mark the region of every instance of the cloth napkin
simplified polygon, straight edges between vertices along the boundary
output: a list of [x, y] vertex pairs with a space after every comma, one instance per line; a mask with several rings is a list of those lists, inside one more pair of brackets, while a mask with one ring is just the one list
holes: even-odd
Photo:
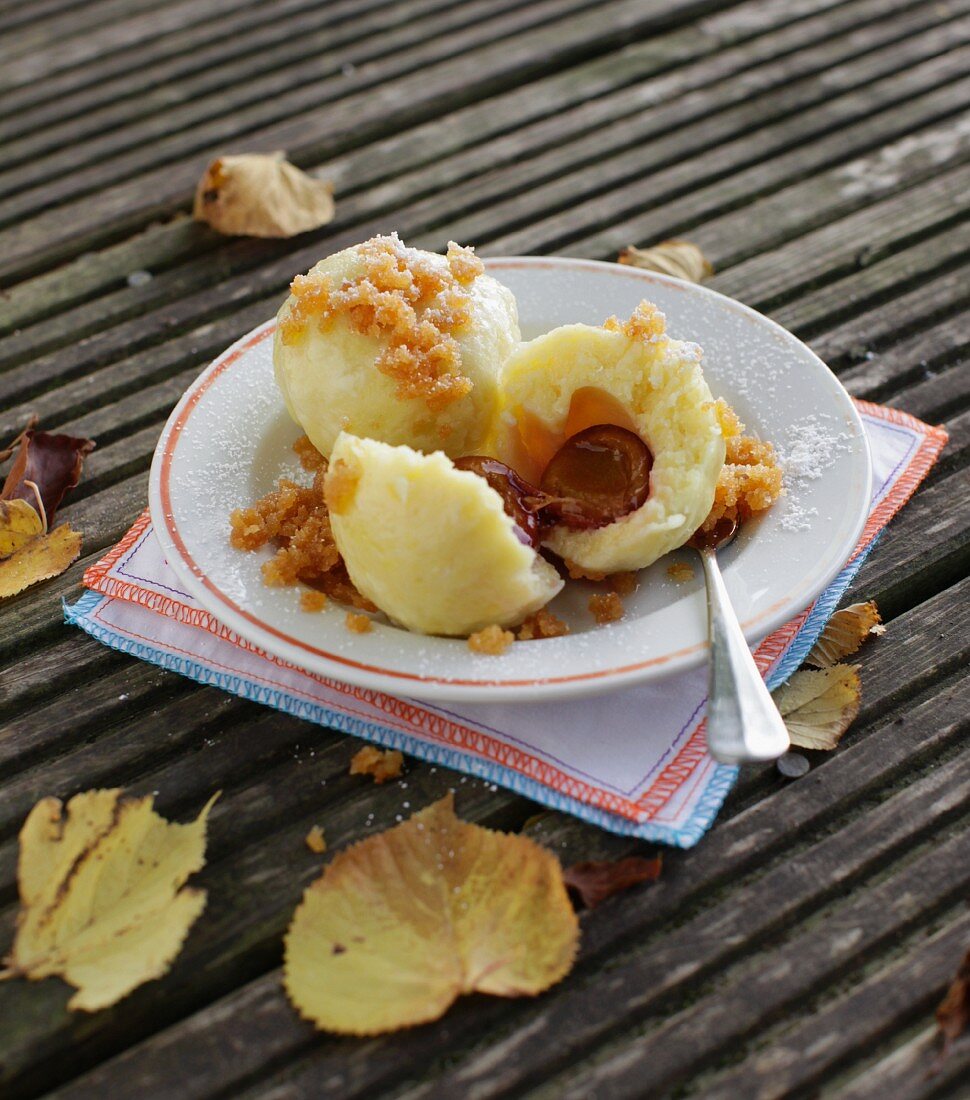
[[[166, 563], [146, 511], [116, 547], [84, 574], [87, 591], [74, 606], [65, 606], [66, 619], [105, 644], [195, 680], [299, 717], [487, 780], [612, 831], [689, 848], [708, 830], [738, 774], [738, 768], [719, 764], [707, 754], [704, 727], [706, 669], [700, 668], [665, 680], [594, 697], [549, 703], [440, 706], [365, 690], [315, 676], [251, 646], [192, 600]], [[817, 601], [759, 645], [755, 658], [771, 688], [785, 681], [802, 662], [884, 527], [914, 492], [947, 441], [946, 432], [892, 409], [858, 401], [874, 460], [870, 517], [852, 558]]]

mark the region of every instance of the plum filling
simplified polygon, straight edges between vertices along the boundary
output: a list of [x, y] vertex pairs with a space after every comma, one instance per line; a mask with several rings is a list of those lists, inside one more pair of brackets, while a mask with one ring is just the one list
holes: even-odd
[[587, 530], [606, 526], [642, 506], [649, 496], [652, 456], [649, 449], [635, 433], [613, 425], [596, 425], [572, 435], [557, 451], [547, 465], [537, 488], [498, 460], [483, 456], [466, 456], [455, 461], [455, 467], [482, 476], [502, 499], [506, 512], [514, 521], [524, 542], [537, 548], [548, 530], [559, 523], [572, 529]]
[[470, 455], [454, 460], [454, 466], [458, 469], [473, 473], [485, 479], [491, 488], [497, 492], [502, 499], [505, 511], [513, 519], [523, 542], [536, 548], [540, 544], [544, 528], [541, 513], [547, 498], [540, 490], [522, 478], [511, 468], [494, 458], [484, 456]]
[[650, 450], [635, 433], [614, 425], [595, 425], [571, 436], [551, 459], [541, 478], [540, 488], [553, 499], [545, 506], [549, 513], [566, 526], [578, 529], [590, 529], [608, 525], [641, 507], [650, 494], [650, 476], [653, 460]]

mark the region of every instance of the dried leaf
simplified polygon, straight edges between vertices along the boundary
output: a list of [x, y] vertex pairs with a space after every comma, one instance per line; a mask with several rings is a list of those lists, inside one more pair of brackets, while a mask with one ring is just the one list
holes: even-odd
[[704, 255], [698, 246], [686, 241], [671, 239], [647, 249], [628, 246], [618, 256], [619, 263], [669, 275], [689, 281], [698, 283], [714, 273], [714, 268]]
[[857, 715], [860, 703], [861, 687], [857, 666], [836, 665], [827, 669], [796, 672], [787, 683], [773, 692], [773, 697], [789, 731], [792, 745], [806, 749], [829, 750], [836, 748], [843, 734]]
[[2, 500], [23, 499], [35, 505], [39, 494], [48, 527], [53, 522], [54, 516], [66, 492], [78, 485], [85, 456], [94, 449], [95, 443], [89, 439], [62, 434], [53, 434], [28, 428], [19, 437], [13, 463], [4, 483], [0, 496]]
[[183, 886], [189, 876], [204, 865], [206, 823], [215, 795], [194, 821], [186, 825], [170, 823], [153, 811], [153, 796], [122, 800], [120, 790], [94, 790], [75, 795], [64, 808], [59, 798], [44, 798], [33, 808], [21, 830], [18, 879], [22, 907], [5, 977], [25, 977], [35, 980], [58, 975], [77, 988], [67, 1007], [92, 1011], [112, 1005], [147, 980], [163, 976], [178, 953], [188, 931], [205, 906], [206, 892]]
[[589, 861], [576, 863], [564, 870], [563, 875], [567, 887], [576, 893], [586, 909], [593, 909], [609, 898], [640, 883], [657, 881], [662, 870], [662, 860], [660, 856], [649, 859], [635, 856], [613, 861]]
[[268, 238], [288, 238], [332, 222], [335, 212], [332, 183], [313, 178], [285, 160], [282, 152], [267, 155], [244, 155], [220, 157], [210, 163], [197, 187], [193, 212], [195, 219], [206, 223], [220, 233]]
[[287, 933], [285, 943], [284, 983], [294, 1007], [323, 1030], [366, 1036], [438, 1019], [459, 995], [476, 991], [503, 996], [536, 995], [564, 977], [572, 966], [578, 943], [578, 923], [567, 896], [560, 866], [553, 855], [524, 837], [499, 833], [458, 820], [450, 796], [424, 809], [401, 825], [359, 843], [337, 855], [321, 877], [308, 888]]
[[964, 957], [955, 977], [944, 998], [936, 1010], [936, 1017], [939, 1035], [944, 1039], [944, 1054], [951, 1043], [959, 1037], [970, 1025], [970, 949]]
[[805, 663], [817, 668], [829, 668], [844, 657], [856, 652], [869, 635], [879, 635], [885, 633], [877, 607], [874, 601], [857, 603], [838, 611], [832, 616], [807, 657]]
[[0, 561], [0, 599], [11, 596], [36, 583], [60, 575], [80, 555], [83, 536], [65, 523], [48, 534], [37, 536], [8, 557]]
[[44, 522], [34, 507], [22, 498], [9, 501], [0, 500], [0, 559], [6, 558], [44, 532]]
[[326, 852], [327, 848], [324, 832], [320, 826], [314, 824], [308, 832], [305, 838], [305, 842], [308, 848], [313, 852], [317, 854], [322, 854]]
[[352, 758], [350, 764], [350, 775], [356, 775], [360, 774], [372, 776], [376, 784], [381, 784], [391, 779], [398, 778], [402, 772], [404, 759], [402, 752], [395, 750], [382, 750], [372, 746], [364, 746]]

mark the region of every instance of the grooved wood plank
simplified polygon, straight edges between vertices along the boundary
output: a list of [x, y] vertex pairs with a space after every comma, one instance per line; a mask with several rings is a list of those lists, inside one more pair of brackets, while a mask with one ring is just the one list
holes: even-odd
[[[884, 783], [892, 776], [916, 768], [922, 754], [933, 754], [960, 736], [960, 705], [968, 696], [964, 693], [939, 697], [913, 710], [905, 727], [888, 726], [814, 771], [811, 780], [798, 781], [715, 830], [702, 847], [687, 855], [673, 852], [666, 861], [662, 886], [628, 894], [624, 906], [610, 906], [588, 915], [584, 923], [584, 955], [590, 962], [631, 937], [643, 938], [643, 929], [657, 929], [663, 914], [675, 914], [690, 899], [733, 880], [791, 839], [797, 829], [806, 836], [817, 823], [833, 819], [866, 794], [868, 785]], [[318, 1036], [313, 1047], [322, 1056], [314, 1065], [315, 1081], [329, 1083], [335, 1096], [373, 1095], [378, 1083], [395, 1080], [405, 1050], [421, 1063], [446, 1046], [466, 1042], [486, 1021], [498, 1026], [510, 1011], [510, 1004], [485, 998], [455, 1008], [437, 1027], [353, 1044]], [[217, 1003], [203, 1013], [197, 1028], [192, 1016], [139, 1053], [147, 1086], [162, 1087], [171, 1057], [217, 1056], [222, 1039], [221, 1021], [236, 1014], [230, 1005]], [[296, 1019], [283, 997], [276, 976], [256, 984], [263, 1038], [244, 1027], [243, 1036], [253, 1043], [278, 1044], [280, 1029], [296, 1048], [306, 1040], [309, 1030]], [[123, 1078], [136, 1060], [134, 1051], [93, 1073], [91, 1089]], [[323, 820], [332, 848], [340, 840], [331, 830], [329, 813]], [[428, 770], [420, 764], [410, 778], [414, 787], [415, 776]], [[253, 993], [244, 987], [241, 994], [246, 1002]], [[507, 800], [509, 795], [492, 795], [492, 800]], [[200, 1083], [212, 1082], [206, 1074]]]
[[[952, 65], [961, 66], [957, 50], [819, 103], [805, 118], [799, 118], [799, 133], [792, 133], [792, 125], [738, 138], [732, 151], [749, 167], [765, 162], [759, 171], [717, 182], [714, 192], [720, 210], [730, 201], [749, 201], [752, 195], [763, 193], [780, 174], [784, 185], [841, 162], [849, 149], [857, 155], [906, 134], [915, 125], [935, 120], [933, 114], [906, 122], [916, 96], [936, 87], [939, 115], [953, 114], [966, 102], [967, 88], [949, 82]], [[506, 254], [552, 251], [600, 257], [613, 254], [631, 241], [645, 241], [656, 235], [645, 230], [644, 210], [650, 211], [658, 196], [658, 182], [665, 188], [660, 195], [690, 193], [690, 178], [677, 172], [676, 165], [660, 180], [641, 172], [642, 179], [630, 176], [619, 191], [595, 195], [577, 208], [568, 206], [569, 194], [564, 187], [558, 202], [562, 210], [549, 216], [530, 219], [528, 226], [490, 241], [490, 249]], [[828, 143], [801, 146], [811, 136], [829, 135]], [[854, 66], [838, 71], [840, 81], [853, 82]], [[930, 42], [936, 49], [940, 32], [930, 32]], [[837, 137], [846, 142], [839, 147]], [[719, 156], [727, 155], [721, 146]]]
[[[38, 108], [23, 107], [0, 125], [0, 140], [5, 139], [10, 158], [7, 168], [44, 155], [64, 144], [74, 144], [143, 117], [183, 104], [194, 95], [218, 93], [231, 103], [246, 75], [241, 66], [248, 65], [253, 76], [336, 47], [346, 48], [383, 27], [390, 28], [436, 8], [442, 0], [409, 0], [392, 4], [385, 0], [343, 0], [317, 8], [303, 0], [252, 6], [219, 14], [219, 38], [213, 43], [211, 26], [198, 27], [191, 36], [197, 40], [192, 49], [185, 32], [148, 43], [144, 51], [129, 48], [112, 57], [100, 57], [90, 69], [68, 71], [48, 83], [82, 83], [71, 89], [67, 115], [49, 100], [50, 88], [45, 89], [47, 100]], [[113, 61], [128, 71], [112, 81], [107, 77]], [[174, 56], [160, 63], [161, 46]], [[18, 89], [26, 99], [33, 90], [29, 85]], [[145, 52], [147, 64], [138, 66], [138, 53]]]
[[[244, 302], [275, 285], [281, 290], [293, 272], [309, 267], [322, 251], [343, 247], [361, 236], [388, 226], [386, 222], [366, 225], [336, 233], [327, 240], [262, 266], [258, 273], [235, 276], [216, 288], [190, 293], [181, 300], [176, 316], [171, 309], [161, 309], [87, 338], [76, 345], [37, 359], [27, 367], [13, 369], [0, 379], [6, 393], [12, 397], [25, 386], [35, 388], [48, 378], [64, 376], [110, 361], [113, 348], [130, 352], [158, 340], [162, 332], [178, 332], [215, 309], [224, 310], [232, 301]], [[4, 341], [5, 352], [15, 361], [25, 355], [31, 343], [36, 343], [36, 336], [28, 332], [23, 338], [11, 337]], [[423, 236], [416, 242], [426, 247], [437, 247], [440, 240], [446, 242], [453, 225], [443, 232]], [[891, 115], [891, 125], [896, 126], [909, 110], [923, 110], [919, 99]], [[904, 94], [906, 81], [901, 78], [890, 81], [893, 94]], [[407, 230], [410, 221], [406, 211], [398, 211], [397, 223]], [[829, 142], [832, 147], [844, 148], [844, 134]], [[46, 325], [36, 334], [45, 340], [49, 338]], [[154, 294], [156, 290], [147, 290], [145, 296]], [[865, 130], [870, 134], [873, 128], [871, 124]]]
[[[750, 4], [722, 12], [675, 32], [662, 35], [531, 84], [529, 96], [505, 93], [484, 104], [474, 104], [341, 156], [316, 170], [334, 180], [339, 196], [338, 219], [344, 217], [345, 195], [385, 179], [394, 164], [392, 178], [370, 196], [371, 210], [400, 201], [402, 191], [412, 196], [446, 187], [502, 163], [522, 158], [635, 108], [637, 103], [656, 103], [792, 49], [815, 35], [848, 29], [885, 10], [885, 0], [858, 0], [776, 34], [777, 28], [831, 0], [802, 0], [796, 5], [776, 1], [756, 7], [760, 18], [754, 22]], [[118, 251], [118, 258], [100, 278], [117, 281], [139, 266], [169, 265], [201, 237], [182, 221], [170, 226], [160, 226], [144, 238], [77, 260], [75, 264], [11, 289], [11, 300], [0, 304], [0, 328], [29, 317], [32, 306], [48, 314], [54, 302], [46, 284], [52, 281], [64, 295], [96, 287], [92, 276], [100, 272], [106, 256]], [[678, 65], [662, 80], [647, 78]], [[682, 64], [702, 57], [702, 64]]]
[[[450, 97], [462, 102], [500, 90], [512, 80], [542, 74], [581, 55], [617, 47], [649, 29], [662, 28], [714, 7], [718, 0], [677, 0], [660, 11], [646, 8], [637, 0], [610, 0], [608, 15], [602, 7], [580, 11], [549, 24], [555, 6], [586, 5], [590, 0], [543, 0], [497, 22], [500, 41], [490, 40], [481, 27], [473, 28], [463, 49], [471, 49], [474, 39], [481, 47], [466, 55], [440, 58], [409, 75], [339, 101], [329, 110], [318, 114], [311, 105], [319, 91], [314, 86], [294, 92], [287, 103], [281, 96], [264, 106], [251, 108], [244, 150], [257, 153], [285, 147], [300, 162], [327, 157], [351, 142], [357, 143], [423, 118]], [[38, 240], [62, 234], [61, 253], [65, 242], [79, 233], [71, 196], [101, 189], [95, 200], [83, 205], [122, 225], [184, 204], [208, 153], [238, 130], [238, 121], [219, 121], [157, 142], [150, 150], [126, 154], [119, 158], [78, 172], [71, 178], [30, 192], [30, 206], [58, 203], [58, 207], [9, 229], [3, 237], [8, 254], [4, 271], [18, 258], [37, 251]], [[114, 184], [121, 170], [127, 175], [164, 163], [167, 168], [148, 195], [142, 178]], [[5, 203], [4, 217], [16, 217], [26, 213], [15, 200]], [[288, 110], [285, 121], [259, 121], [259, 117]], [[411, 50], [407, 64], [420, 64], [420, 54]], [[424, 52], [443, 51], [433, 41]]]
[[[311, 83], [315, 90], [313, 101], [320, 110], [327, 103], [373, 86], [412, 66], [418, 52], [434, 39], [440, 43], [429, 62], [448, 49], [461, 33], [497, 17], [514, 6], [510, 0], [472, 0], [456, 7], [445, 0], [428, 0], [412, 20], [403, 9], [397, 19], [380, 10], [343, 32], [324, 27], [315, 37], [301, 34], [295, 44], [288, 39], [278, 53], [278, 64], [265, 67], [245, 57], [226, 75], [212, 69], [204, 70], [205, 82], [190, 83], [181, 97], [164, 104], [165, 108], [131, 120], [95, 119], [95, 128], [79, 151], [72, 142], [65, 150], [55, 139], [52, 151], [0, 173], [0, 195], [13, 195], [57, 181], [67, 170], [76, 171], [148, 145], [150, 154], [159, 148], [160, 140], [195, 132], [201, 125], [223, 117], [231, 119], [232, 129], [216, 140], [223, 140], [250, 129], [247, 107], [270, 119], [277, 109], [286, 110], [282, 98], [296, 90], [309, 102], [305, 87]], [[344, 65], [360, 66], [360, 72], [345, 73]], [[14, 156], [21, 161], [24, 155], [14, 146]], [[99, 120], [108, 124], [101, 134]], [[224, 78], [231, 88], [220, 86]], [[216, 85], [210, 93], [207, 84]]]
[[732, 1100], [739, 1095], [755, 1095], [766, 1100], [774, 1100], [812, 1086], [820, 1076], [845, 1058], [882, 1038], [890, 1028], [903, 1026], [914, 1018], [927, 1019], [944, 992], [970, 937], [970, 914], [963, 912], [894, 965], [872, 975], [868, 981], [807, 1022], [785, 1035], [769, 1050], [748, 1059], [740, 1067], [709, 1086], [704, 1095], [712, 1100]]
[[[833, 983], [850, 981], [868, 959], [893, 947], [937, 912], [963, 898], [970, 887], [970, 861], [963, 858], [970, 849], [968, 825], [950, 837], [944, 836], [870, 887], [868, 883], [853, 892], [850, 899], [827, 909], [822, 917], [779, 946], [754, 953], [742, 965], [720, 977], [715, 988], [683, 1010], [656, 1022], [648, 1031], [623, 1037], [614, 1046], [597, 1052], [591, 1065], [571, 1066], [538, 1090], [536, 1094], [572, 1100], [588, 1097], [613, 1098], [665, 1094], [714, 1064], [719, 1056], [732, 1053], [759, 1028], [784, 1026], [785, 1016], [802, 1015], [814, 995]], [[874, 1018], [881, 1008], [871, 1004], [867, 1015]]]

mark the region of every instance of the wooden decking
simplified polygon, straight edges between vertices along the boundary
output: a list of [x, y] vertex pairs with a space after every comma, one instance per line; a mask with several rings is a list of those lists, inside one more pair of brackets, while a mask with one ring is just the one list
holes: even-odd
[[[85, 534], [84, 556], [67, 574], [0, 607], [0, 949], [14, 927], [16, 831], [38, 797], [111, 784], [157, 794], [163, 812], [188, 816], [218, 787], [225, 792], [212, 815], [207, 910], [170, 975], [99, 1015], [69, 1015], [60, 982], [0, 984], [0, 1091], [4, 1096], [275, 1097], [704, 1097], [956, 1097], [970, 1074], [970, 1041], [938, 1065], [931, 1014], [970, 939], [970, 764], [967, 659], [970, 392], [965, 364], [970, 130], [970, 0], [330, 0], [0, 0], [0, 438], [14, 435], [28, 417], [99, 440], [65, 515]], [[358, 838], [368, 813], [391, 825], [403, 794], [348, 777], [353, 742], [115, 654], [62, 624], [61, 598], [75, 598], [83, 569], [121, 536], [145, 505], [147, 469], [164, 418], [187, 384], [216, 352], [275, 311], [288, 280], [328, 251], [392, 228], [420, 247], [442, 248], [452, 236], [492, 255], [551, 252], [612, 260], [620, 247], [682, 235], [700, 244], [719, 270], [709, 284], [771, 315], [812, 344], [854, 393], [947, 425], [952, 440], [930, 478], [865, 563], [852, 594], [878, 600], [889, 630], [863, 653], [863, 710], [841, 748], [793, 783], [769, 767], [748, 769], [711, 833], [693, 852], [666, 852], [663, 880], [585, 915], [582, 959], [568, 981], [534, 1002], [468, 998], [436, 1025], [365, 1042], [317, 1036], [292, 1011], [280, 989], [281, 934], [320, 861], [302, 843], [310, 824], [323, 823], [332, 849]], [[277, 150], [336, 183], [337, 221], [295, 241], [225, 240], [188, 219], [193, 184], [216, 152]], [[528, 827], [568, 860], [641, 849], [569, 818], [548, 812]], [[535, 804], [470, 781], [458, 787], [462, 815], [513, 830], [536, 814]], [[407, 776], [412, 806], [440, 796], [456, 778], [415, 763]]]

